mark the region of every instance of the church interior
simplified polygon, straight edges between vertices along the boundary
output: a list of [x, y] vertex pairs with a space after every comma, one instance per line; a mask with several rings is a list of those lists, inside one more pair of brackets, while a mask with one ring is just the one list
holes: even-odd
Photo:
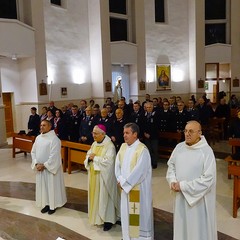
[[[193, 94], [197, 99], [206, 93], [214, 108], [219, 104], [218, 94], [224, 91], [227, 102], [235, 94], [239, 99], [240, 57], [240, 1], [236, 0], [72, 0], [1, 0], [0, 5], [0, 184], [0, 210], [1, 214], [0, 227], [0, 239], [24, 240], [31, 239], [91, 239], [102, 240], [121, 239], [121, 226], [115, 225], [109, 232], [103, 232], [101, 228], [89, 225], [87, 211], [87, 172], [76, 168], [70, 173], [64, 172], [68, 203], [52, 215], [42, 214], [35, 204], [35, 176], [31, 168], [31, 157], [29, 153], [12, 156], [12, 134], [27, 130], [27, 125], [31, 107], [36, 107], [38, 112], [52, 100], [58, 108], [71, 103], [79, 105], [80, 99], [93, 100], [102, 107], [108, 97], [115, 99], [117, 85], [121, 79], [122, 93], [128, 103], [130, 100], [143, 102], [147, 93], [152, 98], [178, 96], [186, 103]], [[237, 217], [233, 219], [233, 178], [228, 179], [228, 164], [224, 159], [232, 152], [227, 139], [220, 139], [210, 144], [215, 153], [217, 166], [217, 195], [216, 199], [218, 239], [225, 240], [240, 239], [240, 211]], [[158, 168], [153, 170], [152, 186], [153, 190], [154, 224], [155, 239], [172, 239], [173, 231], [173, 198], [166, 180], [167, 160], [159, 158]], [[160, 77], [164, 71], [165, 79]]]

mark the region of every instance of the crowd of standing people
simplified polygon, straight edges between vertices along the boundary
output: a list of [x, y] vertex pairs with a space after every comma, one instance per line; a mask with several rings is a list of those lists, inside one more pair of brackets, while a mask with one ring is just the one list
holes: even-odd
[[30, 135], [37, 135], [32, 151], [32, 169], [36, 171], [36, 201], [38, 206], [42, 207], [41, 213], [53, 214], [58, 207], [62, 207], [67, 202], [61, 166], [60, 145], [60, 140], [67, 140], [84, 143], [91, 145], [90, 149], [87, 153], [84, 165], [88, 172], [88, 212], [90, 225], [103, 225], [104, 232], [110, 230], [115, 223], [121, 222], [123, 240], [137, 239], [154, 240], [152, 197], [151, 183], [152, 177], [152, 169], [157, 168], [158, 154], [158, 134], [162, 131], [177, 131], [182, 133], [184, 137], [182, 142], [175, 147], [168, 162], [167, 178], [171, 191], [175, 192], [174, 223], [174, 239], [182, 240], [199, 239], [217, 239], [215, 204], [216, 200], [216, 164], [213, 152], [202, 133], [202, 127], [207, 124], [211, 117], [223, 117], [230, 120], [230, 106], [224, 98], [220, 99], [220, 103], [214, 111], [204, 95], [196, 102], [195, 98], [191, 97], [186, 106], [181, 98], [170, 97], [169, 99], [154, 98], [150, 101], [150, 97], [147, 93], [146, 99], [141, 105], [139, 101], [127, 105], [123, 96], [116, 105], [108, 98], [102, 109], [92, 100], [88, 107], [85, 100], [80, 100], [80, 107], [73, 104], [57, 109], [51, 101], [48, 108], [43, 106], [42, 116], [37, 115], [35, 107], [31, 109], [28, 126]]

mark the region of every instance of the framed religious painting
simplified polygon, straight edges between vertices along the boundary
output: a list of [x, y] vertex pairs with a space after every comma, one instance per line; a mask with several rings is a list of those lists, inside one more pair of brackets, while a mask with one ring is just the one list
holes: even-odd
[[61, 87], [61, 96], [62, 98], [66, 98], [68, 94], [67, 91], [67, 87]]
[[156, 67], [156, 89], [157, 91], [162, 90], [171, 90], [171, 68], [170, 64], [157, 64]]

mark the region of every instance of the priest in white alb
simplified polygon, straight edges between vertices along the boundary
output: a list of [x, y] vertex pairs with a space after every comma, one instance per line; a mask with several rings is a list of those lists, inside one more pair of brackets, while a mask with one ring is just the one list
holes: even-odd
[[185, 137], [185, 141], [178, 144], [175, 148], [168, 162], [168, 168], [166, 177], [171, 189], [175, 193], [174, 214], [174, 240], [217, 240], [216, 213], [216, 163], [214, 155], [204, 136], [202, 136], [201, 125], [196, 121], [191, 121], [187, 123], [184, 131]]
[[61, 142], [55, 133], [51, 128], [52, 127], [51, 122], [47, 120], [43, 120], [40, 125], [41, 134], [37, 136], [32, 148], [31, 154], [32, 158], [32, 168], [36, 173], [36, 205], [39, 207], [43, 207], [41, 211], [43, 213], [53, 214], [57, 208], [62, 207], [67, 201], [62, 167], [61, 148]]
[[88, 171], [88, 212], [89, 220], [90, 224], [95, 225], [103, 225], [103, 230], [106, 231], [110, 230], [115, 223], [119, 220], [120, 216], [120, 194], [118, 190], [117, 185], [116, 179], [114, 174], [114, 170], [116, 154], [115, 146], [113, 144], [111, 140], [106, 134], [106, 126], [99, 124], [94, 127], [92, 132], [94, 141], [90, 149], [87, 153], [86, 158], [84, 162], [85, 167]]
[[121, 190], [121, 218], [122, 234], [123, 240], [137, 239], [142, 240], [154, 240], [153, 223], [152, 192], [152, 171], [150, 154], [146, 146], [138, 140], [139, 132], [139, 128], [137, 124], [133, 123], [129, 123], [124, 126], [124, 139], [125, 143], [123, 143], [117, 155], [115, 169], [115, 174], [117, 179], [118, 185]]

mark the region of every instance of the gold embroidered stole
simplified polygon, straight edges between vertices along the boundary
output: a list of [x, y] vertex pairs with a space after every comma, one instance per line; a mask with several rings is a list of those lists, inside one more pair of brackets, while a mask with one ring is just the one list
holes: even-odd
[[[129, 193], [129, 234], [131, 238], [138, 238], [139, 236], [140, 216], [140, 184], [136, 184]], [[136, 165], [140, 156], [142, 152], [145, 147], [145, 145], [140, 142], [137, 147], [132, 157], [130, 165], [130, 171], [132, 171]], [[122, 166], [123, 161], [125, 153], [127, 148], [127, 144], [125, 142], [121, 147], [119, 151], [119, 154], [120, 166]]]
[[[95, 212], [99, 210], [95, 209], [98, 208], [98, 204], [99, 200], [97, 196], [98, 196], [99, 190], [99, 180], [98, 182], [99, 174], [100, 174], [99, 171], [95, 171], [94, 168], [92, 161], [90, 164], [90, 169], [89, 188], [89, 221], [92, 225], [95, 221]], [[96, 156], [101, 156], [103, 153], [105, 149], [105, 146], [103, 145], [94, 145], [92, 151], [92, 152], [96, 154]]]

